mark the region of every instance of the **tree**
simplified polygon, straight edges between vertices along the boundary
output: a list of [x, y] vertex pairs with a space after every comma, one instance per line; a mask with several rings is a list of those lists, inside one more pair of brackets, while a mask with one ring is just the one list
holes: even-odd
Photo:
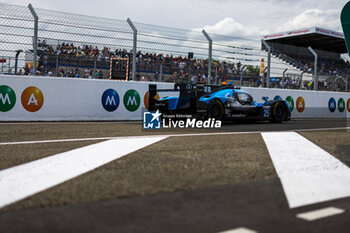
[[246, 75], [250, 75], [257, 74], [261, 71], [260, 70], [259, 66], [255, 66], [255, 67], [252, 65], [247, 65], [244, 73]]

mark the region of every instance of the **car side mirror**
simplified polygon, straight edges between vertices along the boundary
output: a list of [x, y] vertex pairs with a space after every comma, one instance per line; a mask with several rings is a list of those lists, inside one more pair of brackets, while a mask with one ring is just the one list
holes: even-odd
[[268, 98], [269, 100], [268, 96], [264, 96], [263, 95], [262, 100], [264, 100], [266, 105], [270, 104], [269, 103]]

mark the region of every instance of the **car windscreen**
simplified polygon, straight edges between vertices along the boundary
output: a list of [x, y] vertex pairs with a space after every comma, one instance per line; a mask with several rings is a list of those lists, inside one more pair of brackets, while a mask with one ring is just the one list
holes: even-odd
[[251, 105], [253, 103], [253, 99], [249, 94], [245, 93], [237, 93], [237, 100], [243, 105], [249, 105], [247, 104]]

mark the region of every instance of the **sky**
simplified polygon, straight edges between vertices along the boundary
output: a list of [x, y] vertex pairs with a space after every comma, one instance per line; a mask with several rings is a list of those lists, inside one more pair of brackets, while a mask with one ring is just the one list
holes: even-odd
[[178, 0], [101, 0], [15, 0], [2, 0], [2, 2], [27, 6], [30, 2], [35, 7], [52, 10], [56, 10], [61, 11], [123, 20], [129, 18], [133, 21], [169, 27], [173, 27], [194, 30], [204, 29], [211, 33], [241, 37], [261, 38], [263, 35], [279, 32], [310, 27], [321, 27], [341, 32], [340, 17], [341, 9], [349, 0], [266, 0]]

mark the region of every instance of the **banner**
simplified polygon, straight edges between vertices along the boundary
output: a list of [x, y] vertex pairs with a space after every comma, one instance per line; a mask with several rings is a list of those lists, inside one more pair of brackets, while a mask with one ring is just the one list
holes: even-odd
[[[139, 82], [111, 80], [100, 80], [77, 78], [42, 77], [24, 76], [0, 76], [0, 121], [78, 121], [83, 120], [90, 121], [131, 120], [142, 120], [142, 114], [148, 107], [148, 94], [149, 84], [157, 84], [157, 88], [169, 89], [174, 87], [174, 83]], [[349, 116], [350, 112], [350, 94], [338, 92], [311, 91], [242, 87], [242, 90], [246, 91], [252, 95], [256, 102], [263, 102], [262, 97], [267, 96], [271, 99], [282, 99], [287, 100], [292, 111], [292, 118], [313, 117], [340, 117]], [[178, 95], [178, 92], [158, 92], [159, 99], [166, 96], [164, 95], [174, 96]]]

